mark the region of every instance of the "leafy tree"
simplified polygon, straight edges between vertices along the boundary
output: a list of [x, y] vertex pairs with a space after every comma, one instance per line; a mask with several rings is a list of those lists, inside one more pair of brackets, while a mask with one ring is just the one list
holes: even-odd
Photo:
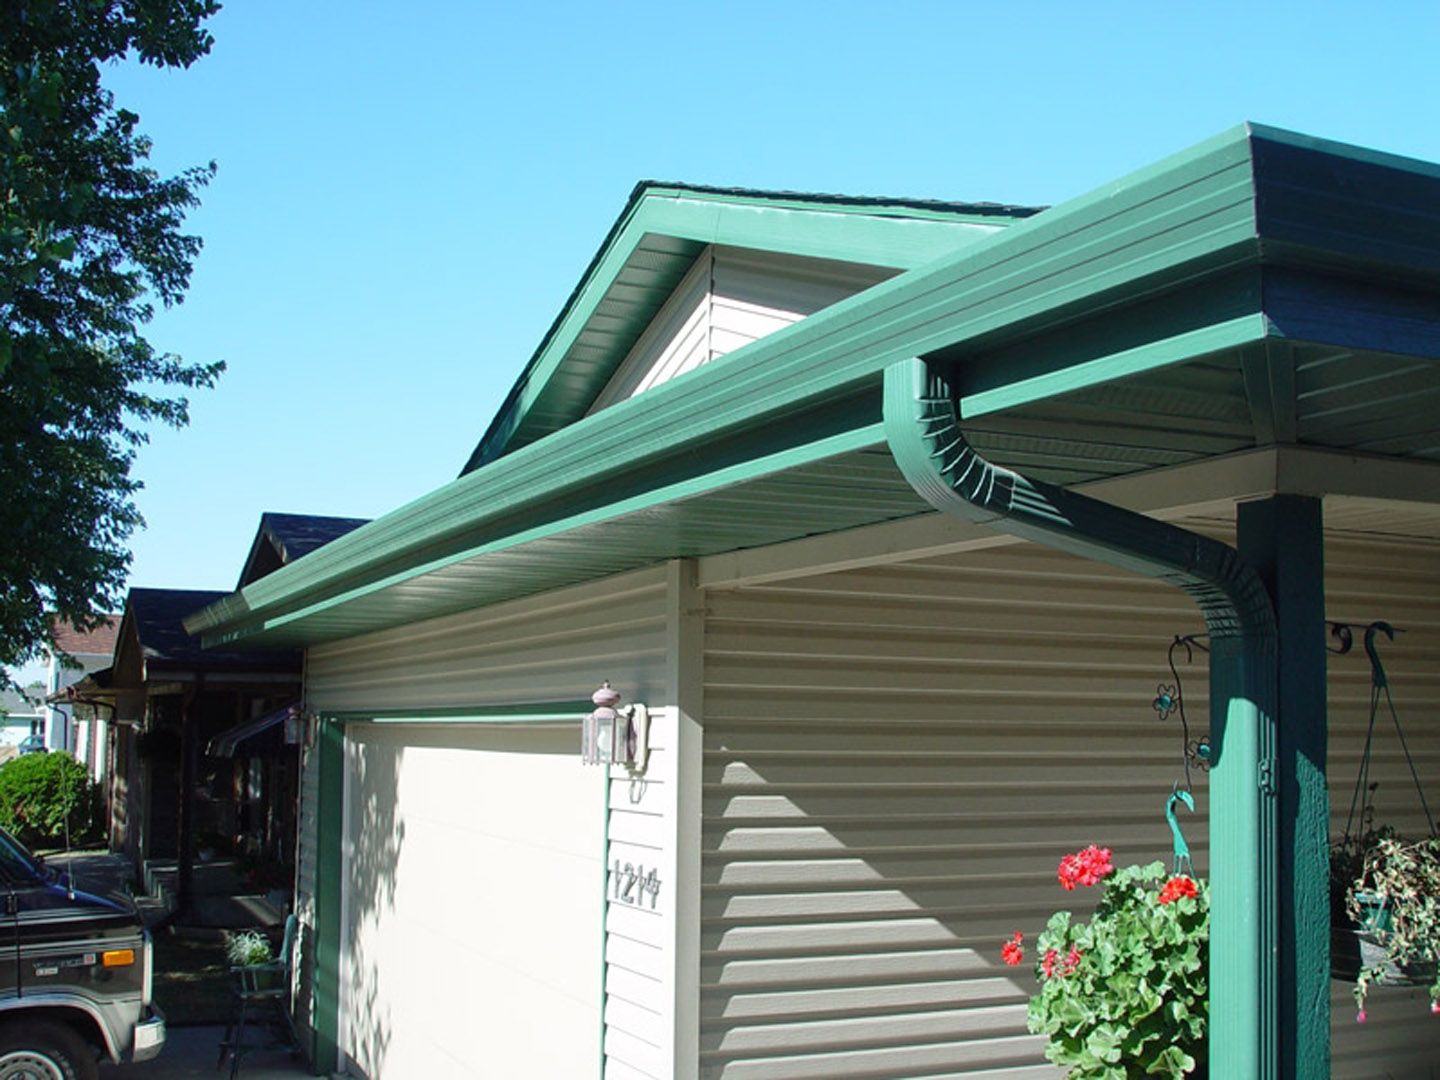
[[214, 173], [214, 163], [165, 179], [147, 164], [151, 143], [137, 131], [138, 115], [118, 107], [101, 84], [101, 65], [133, 57], [157, 67], [186, 67], [209, 51], [213, 40], [200, 24], [220, 7], [212, 0], [0, 0], [0, 674], [34, 655], [51, 637], [51, 613], [80, 628], [95, 627], [100, 611], [116, 610], [130, 558], [125, 541], [142, 521], [133, 498], [141, 483], [129, 475], [136, 448], [146, 441], [145, 424], [157, 422], [179, 427], [188, 422], [187, 401], [166, 388], [212, 387], [224, 364], [191, 364], [155, 350], [142, 333], [156, 306], [180, 303], [202, 241], [181, 231], [185, 214]]

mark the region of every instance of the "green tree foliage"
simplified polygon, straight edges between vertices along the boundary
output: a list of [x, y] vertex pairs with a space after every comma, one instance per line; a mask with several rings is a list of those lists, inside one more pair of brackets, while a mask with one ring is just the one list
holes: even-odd
[[116, 610], [130, 558], [125, 542], [141, 521], [133, 496], [141, 485], [129, 473], [147, 424], [185, 425], [188, 402], [166, 388], [211, 387], [224, 364], [195, 365], [155, 350], [142, 333], [159, 303], [169, 306], [182, 300], [201, 241], [181, 231], [184, 216], [214, 172], [214, 163], [165, 179], [147, 164], [151, 142], [137, 131], [138, 116], [119, 107], [101, 84], [101, 65], [130, 57], [158, 67], [186, 67], [210, 50], [211, 38], [200, 24], [220, 7], [211, 0], [0, 0], [0, 674], [35, 654], [50, 635], [50, 611], [82, 629], [96, 626], [98, 612]]
[[68, 839], [71, 844], [87, 839], [95, 824], [96, 792], [85, 767], [67, 752], [25, 754], [0, 767], [0, 825], [29, 847], [61, 845]]

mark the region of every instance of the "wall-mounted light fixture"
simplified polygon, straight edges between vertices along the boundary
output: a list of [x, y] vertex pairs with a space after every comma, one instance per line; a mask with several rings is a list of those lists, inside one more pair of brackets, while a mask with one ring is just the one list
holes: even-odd
[[308, 745], [308, 722], [302, 706], [298, 704], [293, 704], [288, 707], [284, 720], [284, 744], [289, 745]]
[[585, 764], [619, 764], [627, 766], [633, 774], [643, 772], [648, 762], [648, 711], [642, 703], [617, 708], [622, 696], [607, 680], [591, 697], [596, 708], [582, 719], [582, 759]]

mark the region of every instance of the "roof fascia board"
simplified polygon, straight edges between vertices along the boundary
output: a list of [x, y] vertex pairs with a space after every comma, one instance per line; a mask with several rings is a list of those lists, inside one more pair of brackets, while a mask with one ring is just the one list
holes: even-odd
[[[1125, 294], [1146, 295], [1155, 281], [1257, 259], [1249, 131], [1244, 127], [976, 242], [954, 254], [891, 279], [697, 369], [507, 455], [281, 569], [187, 620], [186, 628], [210, 638], [222, 628], [309, 606], [317, 590], [350, 591], [352, 581], [412, 577], [428, 564], [424, 549], [481, 523], [623, 473], [651, 459], [703, 448], [720, 434], [772, 424], [810, 404], [876, 385], [888, 363], [960, 344], [989, 345], [1056, 322], [1057, 314]], [[409, 569], [376, 574], [410, 560]]]
[[1041, 400], [1199, 357], [1245, 346], [1264, 340], [1271, 328], [1263, 313], [1254, 313], [1184, 333], [987, 391], [960, 396], [960, 415], [967, 419], [1015, 408]]
[[875, 423], [671, 484], [629, 498], [467, 548], [326, 597], [314, 603], [270, 617], [260, 615], [240, 621], [200, 623], [206, 612], [195, 615], [196, 624], [191, 632], [201, 632], [206, 647], [214, 647], [257, 634], [273, 631], [412, 579], [482, 555], [518, 547], [530, 542], [668, 504], [804, 464], [879, 445], [884, 441], [882, 425]]
[[1007, 215], [951, 214], [919, 209], [901, 218], [897, 206], [857, 206], [700, 193], [678, 188], [647, 188], [629, 206], [576, 293], [516, 383], [465, 469], [469, 472], [479, 460], [498, 458], [555, 373], [647, 233], [709, 243], [904, 269], [920, 266], [954, 250], [967, 234], [985, 235], [1008, 224]]
[[760, 206], [816, 212], [836, 212], [856, 215], [977, 224], [1002, 225], [1013, 219], [1024, 219], [1046, 208], [995, 204], [969, 204], [876, 197], [830, 196], [799, 192], [780, 192], [713, 189], [674, 183], [649, 182], [643, 187], [647, 194], [671, 198], [729, 203], [751, 207]]
[[688, 197], [683, 193], [668, 196], [649, 193], [636, 218], [645, 231], [706, 243], [902, 269], [911, 269], [951, 253], [968, 239], [966, 234], [987, 235], [1005, 226], [1004, 218], [976, 221], [929, 217], [912, 219], [886, 216], [832, 205], [810, 207], [730, 202]]

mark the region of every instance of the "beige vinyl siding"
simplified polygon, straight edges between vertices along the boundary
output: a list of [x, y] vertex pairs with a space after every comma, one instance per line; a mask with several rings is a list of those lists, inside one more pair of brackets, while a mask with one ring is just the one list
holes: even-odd
[[[1391, 696], [1432, 814], [1440, 812], [1440, 544], [1346, 535], [1332, 537], [1327, 544], [1327, 618], [1366, 625], [1375, 620], [1389, 621], [1400, 632], [1393, 643], [1381, 636], [1375, 642], [1388, 678]], [[1428, 994], [1423, 989], [1381, 988], [1372, 991], [1367, 1003], [1367, 1022], [1357, 1025], [1350, 984], [1332, 982], [1332, 1076], [1338, 1080], [1432, 1080], [1440, 1058], [1440, 1022], [1428, 1012]], [[1329, 771], [1332, 835], [1343, 835], [1358, 772], [1370, 710], [1371, 669], [1357, 631], [1353, 650], [1347, 655], [1331, 655], [1328, 667]], [[1393, 824], [1403, 835], [1419, 837], [1428, 827], [1391, 717], [1382, 697], [1375, 730], [1370, 778], [1376, 784], [1376, 822]]]
[[656, 694], [662, 687], [664, 660], [664, 570], [655, 567], [492, 607], [407, 625], [311, 648], [307, 658], [307, 704], [320, 712], [380, 715], [393, 710], [464, 709], [521, 705], [529, 702], [586, 701], [604, 677], [636, 694]]
[[[1054, 875], [1060, 855], [1093, 842], [1112, 847], [1125, 862], [1169, 856], [1163, 803], [1179, 773], [1179, 721], [1159, 722], [1151, 706], [1171, 636], [1203, 628], [1185, 596], [1152, 582], [1028, 545], [707, 594], [700, 1076], [728, 1080], [972, 1076], [1011, 1080], [1058, 1076], [1024, 1026], [1029, 970], [1001, 965], [999, 944], [1018, 928], [1032, 941], [1050, 911], [1083, 897], [1060, 891]], [[1184, 821], [1198, 865], [1205, 865], [1204, 814]], [[1206, 685], [1202, 669], [1185, 686], [1203, 729]], [[1203, 812], [1205, 777], [1195, 776]]]
[[[1036, 1078], [1058, 1076], [1024, 1026], [1029, 964], [1014, 970], [999, 963], [999, 943], [1018, 928], [1032, 941], [1048, 914], [1080, 897], [1057, 889], [1053, 870], [1060, 854], [1091, 842], [1107, 845], [1125, 862], [1169, 856], [1163, 802], [1179, 772], [1179, 718], [1160, 722], [1150, 705], [1158, 684], [1172, 682], [1165, 655], [1172, 636], [1204, 629], [1190, 601], [1169, 587], [1027, 544], [940, 559], [707, 593], [701, 1076], [726, 1080], [936, 1077]], [[1440, 545], [1336, 536], [1327, 544], [1328, 617], [1367, 623], [1381, 617], [1408, 631], [1382, 647], [1399, 713], [1433, 808], [1440, 796]], [[1357, 1026], [1347, 984], [1334, 985], [1334, 1077], [1419, 1079], [1440, 1059], [1440, 1033], [1418, 990], [1376, 990], [1367, 1024]], [[1368, 710], [1369, 668], [1357, 637], [1354, 653], [1330, 659], [1332, 810], [1342, 831]], [[1413, 833], [1423, 832], [1417, 800], [1391, 730], [1375, 749], [1381, 814]], [[1207, 730], [1207, 665], [1200, 651], [1188, 665], [1178, 652], [1193, 737]], [[1195, 773], [1198, 814], [1181, 816], [1199, 871], [1206, 870], [1206, 777]]]
[[893, 269], [714, 245], [707, 247], [638, 340], [588, 412], [593, 413], [700, 366], [893, 276]]

